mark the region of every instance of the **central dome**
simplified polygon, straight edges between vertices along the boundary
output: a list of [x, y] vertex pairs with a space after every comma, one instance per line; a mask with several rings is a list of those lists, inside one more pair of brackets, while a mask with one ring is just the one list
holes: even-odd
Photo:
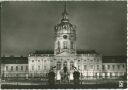
[[66, 10], [66, 5], [64, 11], [62, 14], [62, 18], [60, 23], [55, 26], [55, 32], [58, 33], [74, 33], [75, 31], [76, 26], [71, 24], [69, 21], [68, 16], [68, 14]]
[[55, 26], [55, 31], [59, 33], [63, 33], [64, 31], [68, 33], [73, 33], [75, 30], [76, 26], [71, 24], [72, 23], [66, 22], [62, 22], [58, 24]]

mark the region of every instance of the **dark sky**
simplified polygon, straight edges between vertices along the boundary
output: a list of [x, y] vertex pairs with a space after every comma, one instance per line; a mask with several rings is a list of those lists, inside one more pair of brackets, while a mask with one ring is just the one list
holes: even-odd
[[[2, 19], [1, 21], [2, 25], [1, 29], [2, 39], [2, 55], [27, 55], [29, 51], [37, 50], [50, 49], [54, 49], [54, 26], [59, 23], [62, 17], [62, 13], [64, 8], [64, 2], [54, 2], [48, 1], [50, 2], [3, 2], [2, 5]], [[94, 49], [98, 52], [104, 55], [125, 55], [126, 53], [126, 41], [127, 43], [126, 34], [127, 29], [126, 2], [111, 2], [105, 2], [107, 1], [101, 2], [95, 2], [80, 1], [76, 2], [67, 2], [67, 10], [69, 14], [69, 18], [71, 23], [76, 25], [77, 27], [77, 48], [80, 49]]]

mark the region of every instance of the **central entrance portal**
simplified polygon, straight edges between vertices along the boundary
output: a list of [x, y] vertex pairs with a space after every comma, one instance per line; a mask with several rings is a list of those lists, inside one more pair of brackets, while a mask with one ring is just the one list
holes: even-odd
[[69, 75], [68, 70], [66, 66], [64, 66], [63, 71], [61, 75], [62, 77], [61, 78], [61, 82], [64, 83], [69, 83]]

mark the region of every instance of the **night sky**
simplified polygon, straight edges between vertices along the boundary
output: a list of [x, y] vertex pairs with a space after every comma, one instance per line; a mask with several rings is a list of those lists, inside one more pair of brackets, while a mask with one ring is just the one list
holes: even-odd
[[[64, 2], [54, 2], [48, 1], [50, 2], [3, 2], [2, 5], [2, 10], [1, 29], [2, 39], [1, 37], [2, 43], [2, 55], [15, 55], [17, 56], [24, 55], [26, 56], [30, 51], [39, 50], [54, 49], [54, 26], [59, 23], [62, 17], [62, 13], [64, 8]], [[126, 49], [127, 45], [126, 44], [127, 40], [126, 36], [127, 28], [126, 2], [94, 2], [80, 1], [76, 1], [78, 2], [67, 2], [67, 11], [69, 14], [69, 18], [71, 23], [77, 26], [77, 49], [83, 49], [87, 50], [89, 49], [93, 49], [100, 53], [104, 55], [126, 55]]]

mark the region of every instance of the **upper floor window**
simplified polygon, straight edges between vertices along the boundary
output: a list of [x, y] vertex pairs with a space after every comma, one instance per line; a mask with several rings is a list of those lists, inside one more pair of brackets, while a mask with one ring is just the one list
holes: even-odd
[[6, 71], [8, 71], [8, 66], [6, 66]]
[[102, 69], [105, 70], [105, 65], [102, 65]]
[[71, 49], [73, 49], [73, 42], [71, 42]]
[[34, 62], [34, 60], [31, 61]]
[[115, 68], [115, 65], [112, 65], [114, 71]]
[[89, 60], [92, 62], [93, 62], [93, 60]]
[[28, 70], [28, 66], [26, 66], [26, 70]]
[[87, 68], [87, 65], [84, 65], [84, 70], [88, 69]]
[[91, 69], [93, 69], [93, 65], [91, 65]]
[[34, 66], [32, 66], [32, 70], [34, 70]]
[[80, 62], [80, 60], [77, 61]]
[[67, 41], [64, 41], [63, 44], [63, 48], [66, 49], [67, 49]]
[[13, 66], [11, 66], [11, 71], [13, 71]]
[[40, 70], [40, 66], [38, 66], [38, 70]]
[[110, 69], [110, 65], [108, 65], [108, 69]]
[[97, 65], [97, 70], [99, 70], [99, 65]]
[[123, 63], [122, 67], [124, 68], [125, 67]]
[[16, 66], [16, 71], [18, 71], [18, 66]]
[[21, 70], [23, 70], [23, 66], [21, 66]]
[[58, 40], [58, 50], [60, 47], [60, 42]]
[[117, 65], [118, 69], [120, 69], [120, 65]]
[[44, 66], [44, 70], [46, 70], [46, 66]]
[[40, 60], [37, 61], [40, 62]]

